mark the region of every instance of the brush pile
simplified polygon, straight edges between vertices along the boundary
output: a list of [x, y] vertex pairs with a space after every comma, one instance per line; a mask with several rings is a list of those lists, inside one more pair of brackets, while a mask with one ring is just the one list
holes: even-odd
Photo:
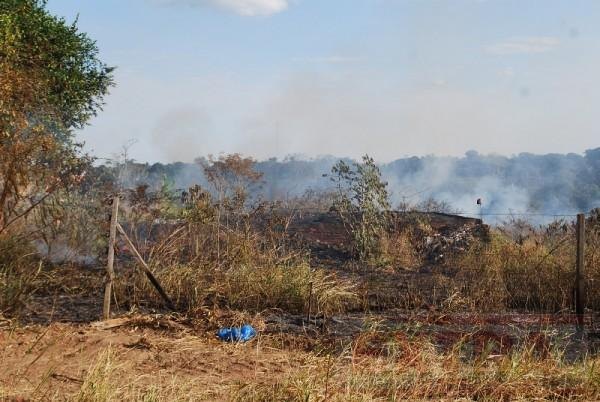
[[447, 233], [436, 233], [426, 236], [423, 240], [423, 253], [428, 262], [437, 263], [442, 262], [447, 255], [462, 253], [469, 249], [473, 242], [480, 237], [481, 232], [477, 226], [465, 225], [457, 229]]

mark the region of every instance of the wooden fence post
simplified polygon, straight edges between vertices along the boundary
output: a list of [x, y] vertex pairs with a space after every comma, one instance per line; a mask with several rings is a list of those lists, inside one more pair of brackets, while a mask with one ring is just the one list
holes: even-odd
[[575, 308], [577, 317], [578, 325], [583, 327], [585, 302], [584, 299], [584, 284], [583, 280], [584, 270], [585, 236], [585, 214], [577, 214], [577, 221], [576, 229], [577, 241], [576, 269], [575, 276]]
[[119, 203], [119, 197], [115, 196], [112, 201], [112, 210], [110, 222], [108, 249], [108, 254], [106, 270], [106, 277], [103, 308], [103, 319], [110, 319], [110, 310], [112, 287], [114, 276], [114, 271], [113, 267], [114, 263], [114, 248], [116, 237], [116, 233]]

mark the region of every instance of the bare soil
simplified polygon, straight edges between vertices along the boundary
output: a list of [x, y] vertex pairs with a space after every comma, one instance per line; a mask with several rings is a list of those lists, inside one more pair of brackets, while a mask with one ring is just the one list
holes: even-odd
[[[413, 310], [383, 309], [369, 313], [353, 313], [331, 317], [312, 317], [308, 323], [305, 316], [272, 311], [253, 316], [232, 311], [208, 310], [185, 316], [150, 310], [127, 312], [126, 307], [115, 308], [115, 318], [106, 322], [98, 322], [101, 311], [102, 270], [69, 270], [63, 269], [61, 283], [48, 283], [43, 293], [37, 292], [19, 322], [0, 319], [0, 400], [65, 400], [77, 395], [101, 355], [108, 350], [112, 351], [115, 366], [110, 385], [129, 395], [143, 394], [152, 389], [174, 389], [180, 395], [193, 395], [193, 400], [227, 400], [246, 384], [272, 384], [281, 381], [308, 366], [317, 357], [341, 350], [363, 333], [376, 327], [379, 332], [358, 348], [356, 352], [367, 357], [380, 355], [389, 337], [426, 336], [440, 348], [451, 347], [460, 341], [471, 347], [474, 355], [493, 341], [493, 354], [504, 355], [522, 341], [534, 342], [539, 353], [546, 353], [558, 342], [574, 345], [569, 349], [574, 359], [599, 349], [600, 322], [593, 316], [586, 317], [586, 330], [581, 343], [575, 338], [576, 318], [569, 314], [481, 314], [444, 312], [420, 308]], [[245, 344], [227, 344], [218, 340], [214, 334], [220, 326], [238, 325], [250, 321], [259, 331], [259, 337]], [[400, 290], [394, 288], [394, 294], [403, 294]]]
[[224, 400], [239, 383], [268, 383], [284, 377], [291, 371], [301, 367], [308, 354], [300, 351], [294, 352], [271, 346], [260, 338], [245, 344], [229, 344], [218, 341], [212, 334], [176, 325], [168, 329], [158, 320], [141, 316], [126, 325], [105, 329], [92, 324], [54, 323], [49, 325], [34, 325], [18, 328], [5, 327], [0, 330], [0, 396], [11, 400], [38, 400], [68, 397], [76, 394], [99, 356], [108, 349], [113, 350], [118, 374], [114, 380], [115, 387], [143, 390], [173, 386], [199, 399]]

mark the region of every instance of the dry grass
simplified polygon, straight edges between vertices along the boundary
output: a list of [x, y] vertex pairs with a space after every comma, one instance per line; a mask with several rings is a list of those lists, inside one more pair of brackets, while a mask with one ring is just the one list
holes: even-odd
[[406, 269], [415, 269], [421, 266], [423, 262], [423, 258], [416, 246], [417, 242], [415, 234], [411, 227], [394, 233], [385, 233], [380, 239], [380, 243], [381, 257], [385, 264]]
[[[182, 383], [173, 378], [171, 382], [154, 385], [148, 382], [144, 375], [131, 376], [124, 367], [115, 351], [110, 347], [100, 353], [85, 377], [77, 394], [70, 398], [65, 399], [75, 402], [93, 402], [130, 401], [148, 402], [169, 401], [190, 401], [204, 399], [196, 387], [195, 392], [189, 393], [191, 385]], [[60, 397], [55, 400], [65, 400]]]
[[[421, 260], [419, 254], [419, 239], [428, 234], [426, 224], [415, 222], [412, 232], [400, 230], [395, 238], [389, 236], [383, 240], [384, 254], [373, 270], [362, 270], [362, 282], [359, 289], [365, 309], [397, 308], [410, 309], [425, 308], [443, 311], [462, 311], [503, 312], [507, 311], [558, 312], [573, 311], [573, 302], [576, 244], [574, 223], [560, 221], [542, 226], [534, 226], [522, 221], [512, 221], [501, 227], [492, 229], [489, 238], [481, 239], [476, 238], [467, 249], [457, 248], [452, 255], [449, 251], [442, 262], [433, 263]], [[600, 219], [588, 218], [586, 229], [586, 245], [584, 279], [587, 309], [597, 310], [600, 305], [600, 235]]]
[[[327, 348], [327, 340], [318, 338], [319, 348], [310, 348], [305, 364], [294, 367], [290, 375], [263, 379], [248, 379], [219, 392], [233, 400], [245, 401], [400, 400], [598, 400], [600, 396], [600, 374], [597, 369], [600, 358], [586, 355], [574, 363], [568, 361], [564, 346], [540, 349], [536, 341], [499, 349], [491, 338], [474, 346], [468, 338], [443, 346], [434, 335], [411, 335], [410, 331], [382, 330], [375, 325], [349, 340], [335, 339], [336, 347]], [[183, 225], [165, 225], [150, 236], [138, 236], [147, 223], [148, 232], [157, 229], [141, 218], [129, 229], [140, 250], [173, 300], [191, 316], [213, 307], [233, 309], [232, 315], [222, 319], [230, 325], [260, 319], [262, 311], [279, 309], [287, 313], [305, 314], [310, 304], [312, 314], [329, 316], [362, 307], [368, 310], [370, 300], [359, 300], [355, 283], [331, 270], [312, 267], [306, 253], [291, 243], [285, 233], [286, 217], [259, 227], [251, 225], [251, 210], [217, 221], [207, 213]], [[489, 242], [476, 242], [470, 249], [447, 260], [446, 270], [423, 275], [415, 269], [409, 272], [416, 281], [397, 286], [389, 278], [404, 278], [389, 270], [387, 280], [397, 306], [415, 308], [432, 305], [445, 312], [454, 310], [501, 311], [513, 309], [556, 311], [570, 308], [573, 279], [574, 251], [573, 226], [565, 225], [531, 229], [524, 235], [505, 230], [494, 232]], [[196, 384], [181, 383], [174, 373], [172, 380], [154, 383], [131, 369], [111, 348], [98, 355], [73, 396], [47, 395], [49, 400], [102, 401], [134, 400], [146, 401], [214, 399], [215, 394], [203, 394]], [[26, 249], [16, 247], [0, 256], [0, 312], [17, 308], [35, 288], [39, 266], [34, 264]], [[130, 264], [119, 269], [116, 297], [121, 302], [158, 306], [161, 302], [145, 277], [132, 268]], [[407, 268], [417, 268], [422, 262], [416, 248], [415, 234], [406, 230], [382, 239], [383, 261]], [[587, 282], [593, 285], [599, 280], [600, 232], [592, 225], [588, 234]], [[591, 285], [588, 292], [588, 306], [600, 306], [600, 293]], [[285, 334], [291, 344], [303, 344], [300, 336]], [[442, 290], [438, 296], [423, 284]], [[298, 353], [288, 346], [283, 353]], [[419, 282], [425, 276], [428, 282]]]
[[[204, 195], [199, 201], [188, 205], [184, 216], [187, 221], [173, 226], [163, 225], [162, 230], [154, 230], [152, 242], [138, 242], [139, 247], [165, 289], [179, 307], [189, 312], [193, 312], [207, 306], [221, 307], [257, 312], [267, 309], [279, 309], [293, 313], [302, 313], [306, 311], [310, 302], [313, 313], [334, 314], [355, 306], [357, 302], [353, 283], [325, 270], [311, 267], [307, 252], [293, 243], [285, 232], [291, 216], [279, 213], [273, 205], [260, 205], [250, 208], [244, 206], [217, 214], [213, 205], [204, 199], [209, 195]], [[133, 276], [123, 275], [117, 287], [117, 298], [136, 304], [150, 303], [154, 305], [160, 301], [144, 276], [131, 269]], [[143, 227], [138, 216], [136, 227]]]
[[[118, 346], [111, 346], [100, 351], [81, 380], [81, 384], [60, 395], [47, 382], [34, 388], [46, 401], [70, 400], [79, 402], [146, 401], [228, 400], [239, 401], [325, 401], [474, 400], [495, 401], [518, 400], [578, 400], [587, 401], [600, 399], [600, 358], [585, 355], [575, 362], [566, 359], [568, 346], [541, 347], [539, 342], [527, 341], [499, 353], [493, 340], [482, 343], [475, 349], [470, 348], [465, 338], [445, 346], [434, 342], [424, 335], [413, 334], [409, 331], [385, 330], [375, 324], [358, 335], [339, 352], [318, 352], [302, 353], [301, 363], [290, 367], [290, 371], [280, 375], [246, 375], [237, 384], [215, 374], [210, 384], [190, 380], [190, 372], [183, 380], [172, 373], [158, 376], [141, 372], [118, 351]], [[262, 345], [260, 338], [257, 343], [215, 351], [212, 360], [220, 353], [235, 353], [256, 348], [256, 354], [266, 361], [276, 349]], [[156, 364], [169, 361], [165, 354], [176, 352], [165, 348]], [[277, 350], [277, 359], [282, 359], [282, 352], [290, 356], [299, 352]], [[235, 368], [224, 363], [222, 369], [226, 371]], [[202, 361], [194, 361], [195, 367], [202, 368]]]
[[[312, 269], [305, 260], [274, 261], [272, 265], [242, 265], [225, 270], [218, 270], [208, 266], [197, 266], [190, 264], [180, 264], [161, 269], [158, 274], [159, 279], [167, 292], [178, 305], [190, 312], [200, 309], [205, 306], [223, 307], [258, 312], [268, 309], [279, 309], [293, 313], [303, 313], [308, 307], [309, 299], [314, 313], [323, 313], [327, 315], [342, 312], [357, 305], [357, 299], [352, 282], [340, 278], [321, 269]], [[144, 275], [136, 274], [134, 280], [135, 298], [139, 301], [160, 302]]]
[[[570, 232], [559, 238], [538, 233], [516, 242], [502, 233], [493, 233], [489, 243], [479, 242], [475, 244], [465, 253], [457, 256], [449, 263], [455, 271], [456, 291], [463, 297], [469, 298], [476, 309], [491, 310], [524, 309], [538, 311], [556, 311], [571, 308], [574, 277], [575, 253], [574, 238]], [[599, 275], [594, 266], [589, 266], [587, 275], [591, 277]], [[598, 303], [592, 299], [590, 303]]]
[[99, 402], [116, 400], [117, 389], [113, 384], [114, 378], [113, 378], [116, 367], [114, 362], [115, 358], [113, 350], [109, 348], [99, 354], [97, 360], [90, 369], [84, 379], [80, 389], [75, 399], [78, 402]]
[[332, 400], [338, 401], [411, 400], [595, 400], [600, 397], [600, 373], [596, 367], [600, 360], [596, 358], [588, 358], [573, 364], [566, 363], [559, 352], [542, 357], [538, 356], [531, 345], [524, 345], [505, 355], [492, 355], [485, 349], [473, 360], [465, 360], [459, 343], [444, 353], [426, 339], [412, 339], [406, 336], [384, 337], [385, 343], [380, 345], [376, 354], [371, 342], [381, 337], [380, 333], [366, 333], [340, 356], [314, 357], [312, 363], [302, 368], [293, 376], [269, 385], [243, 384], [233, 391], [233, 399], [240, 401], [309, 401]]

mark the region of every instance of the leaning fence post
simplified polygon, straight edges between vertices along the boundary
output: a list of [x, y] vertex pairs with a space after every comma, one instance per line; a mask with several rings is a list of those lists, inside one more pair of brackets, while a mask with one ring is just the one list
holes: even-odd
[[165, 302], [168, 308], [172, 310], [176, 310], [175, 306], [158, 281], [152, 272], [149, 267], [140, 254], [120, 224], [116, 223], [116, 227], [129, 247], [131, 252], [138, 261], [147, 277], [152, 284]]
[[108, 254], [106, 270], [106, 276], [104, 297], [103, 310], [103, 319], [109, 319], [110, 317], [111, 294], [114, 277], [114, 271], [113, 267], [114, 263], [114, 246], [116, 238], [116, 231], [118, 215], [119, 201], [119, 197], [114, 195], [112, 202], [112, 209], [110, 221], [108, 248]]
[[583, 325], [584, 317], [584, 285], [583, 281], [584, 269], [585, 235], [585, 214], [577, 214], [577, 221], [576, 231], [577, 243], [576, 267], [575, 276], [575, 307], [578, 325], [581, 327]]

